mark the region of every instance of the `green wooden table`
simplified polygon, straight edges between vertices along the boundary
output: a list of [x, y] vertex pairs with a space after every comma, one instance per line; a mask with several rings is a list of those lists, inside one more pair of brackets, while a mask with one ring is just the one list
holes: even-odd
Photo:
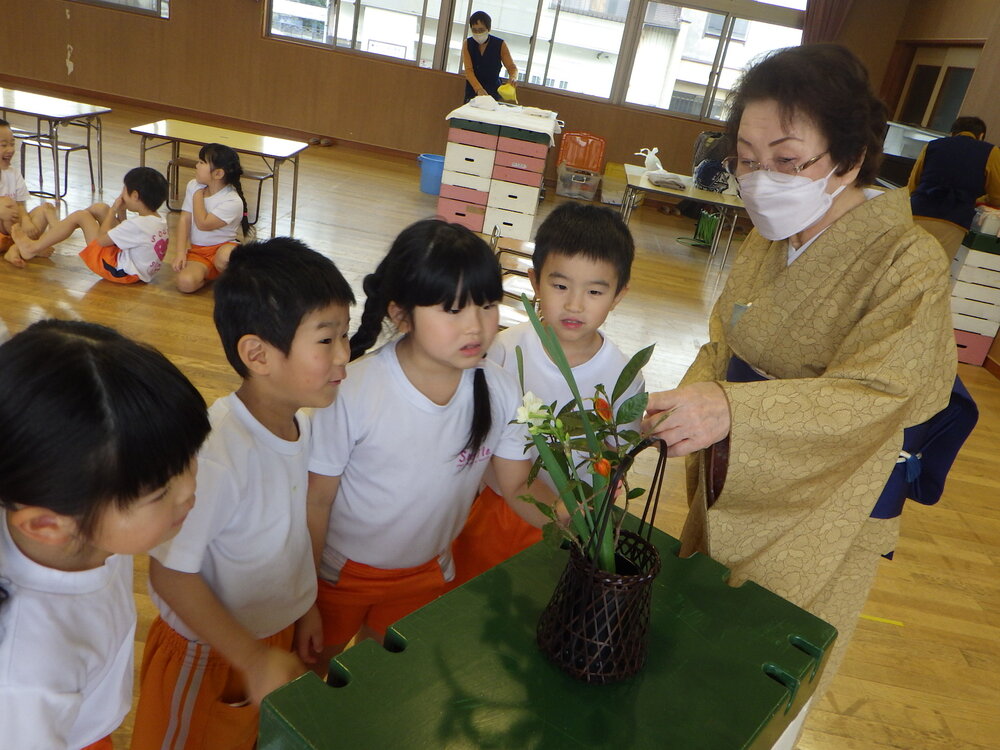
[[569, 554], [538, 544], [400, 621], [387, 639], [387, 650], [369, 641], [348, 650], [334, 662], [333, 677], [344, 685], [331, 688], [310, 672], [268, 696], [262, 705], [259, 750], [339, 749], [366, 750], [492, 748], [559, 750], [566, 748], [659, 748], [726, 750], [770, 748], [813, 691], [837, 632], [832, 626], [752, 582], [735, 589], [726, 585], [727, 569], [707, 557], [678, 559], [676, 539], [656, 531], [653, 537], [662, 557], [662, 569], [653, 586], [650, 651], [645, 669], [624, 683], [601, 686], [575, 682], [549, 663], [535, 646], [535, 625]]

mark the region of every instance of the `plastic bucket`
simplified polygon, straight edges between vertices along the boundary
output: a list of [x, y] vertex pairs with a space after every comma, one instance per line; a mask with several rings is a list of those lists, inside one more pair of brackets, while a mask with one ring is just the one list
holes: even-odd
[[418, 157], [421, 167], [420, 190], [424, 193], [434, 195], [438, 195], [440, 192], [444, 162], [444, 156], [440, 155], [426, 154], [422, 154]]

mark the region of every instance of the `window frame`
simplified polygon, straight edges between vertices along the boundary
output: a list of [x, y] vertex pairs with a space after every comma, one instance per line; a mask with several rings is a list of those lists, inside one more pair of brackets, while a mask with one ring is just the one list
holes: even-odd
[[114, 0], [70, 0], [71, 2], [129, 12], [163, 20], [169, 20], [169, 0], [151, 0], [157, 4], [155, 9], [148, 9], [130, 5]]

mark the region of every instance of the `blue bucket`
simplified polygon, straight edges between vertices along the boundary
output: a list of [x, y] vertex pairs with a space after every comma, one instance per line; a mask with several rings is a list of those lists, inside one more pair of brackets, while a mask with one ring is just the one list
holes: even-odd
[[422, 154], [417, 158], [421, 165], [420, 191], [424, 193], [434, 195], [439, 195], [444, 165], [444, 156], [429, 154]]

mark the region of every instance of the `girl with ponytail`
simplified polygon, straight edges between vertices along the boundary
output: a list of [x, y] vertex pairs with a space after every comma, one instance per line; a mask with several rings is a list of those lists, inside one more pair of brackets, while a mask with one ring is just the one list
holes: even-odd
[[178, 290], [185, 293], [197, 291], [208, 281], [215, 279], [228, 264], [231, 253], [240, 242], [239, 235], [245, 241], [253, 237], [253, 231], [247, 219], [247, 206], [240, 179], [243, 173], [238, 154], [231, 148], [222, 144], [205, 144], [200, 150], [194, 178], [188, 183], [179, 221], [173, 268], [178, 272], [175, 282]]
[[[319, 565], [320, 587], [318, 603], [324, 624], [324, 665], [358, 633], [382, 640], [387, 626], [438, 596], [455, 574], [450, 547], [464, 524], [487, 467], [493, 472], [504, 497], [518, 515], [539, 527], [546, 521], [536, 508], [516, 498], [525, 493], [531, 462], [525, 458], [526, 433], [520, 424], [511, 424], [521, 400], [519, 386], [511, 375], [484, 357], [498, 330], [498, 305], [502, 292], [499, 264], [485, 242], [466, 228], [434, 219], [413, 223], [400, 234], [376, 270], [363, 281], [367, 299], [359, 329], [351, 340], [352, 362], [334, 405], [315, 413], [310, 465], [310, 528]], [[400, 335], [362, 358], [378, 339], [386, 319]], [[537, 498], [541, 483], [530, 489]]]

